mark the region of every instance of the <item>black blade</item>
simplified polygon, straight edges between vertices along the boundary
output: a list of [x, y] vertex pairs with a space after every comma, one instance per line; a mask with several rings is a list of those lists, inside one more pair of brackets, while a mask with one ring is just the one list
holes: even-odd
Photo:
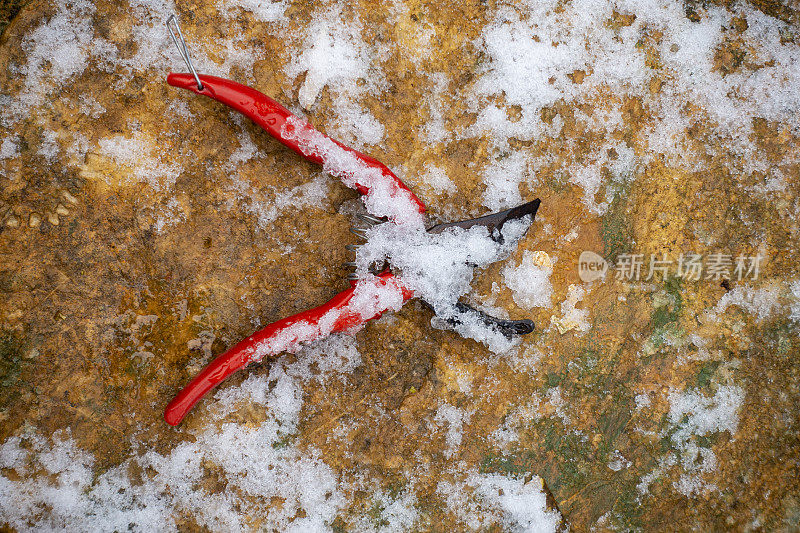
[[[486, 227], [492, 239], [502, 244], [503, 242], [502, 228], [505, 223], [511, 220], [517, 220], [529, 215], [533, 223], [540, 204], [540, 198], [503, 211], [472, 219], [456, 222], [438, 224], [428, 229], [429, 233], [437, 234], [451, 227], [457, 227], [468, 229], [474, 226], [481, 226]], [[452, 326], [459, 323], [458, 314], [472, 314], [478, 316], [480, 320], [489, 326], [496, 329], [509, 338], [515, 335], [524, 335], [533, 332], [535, 325], [530, 319], [516, 320], [509, 320], [496, 318], [461, 302], [456, 302], [457, 315], [447, 320]]]
[[[497, 330], [508, 338], [517, 335], [525, 335], [533, 332], [535, 327], [534, 322], [529, 319], [516, 320], [500, 319], [487, 314], [467, 304], [458, 301], [455, 306], [459, 314], [471, 314], [476, 315], [488, 326]], [[446, 321], [454, 325], [460, 323], [457, 315]]]
[[506, 210], [476, 218], [462, 221], [438, 224], [431, 227], [427, 231], [435, 234], [440, 233], [446, 229], [452, 227], [459, 227], [465, 229], [478, 225], [486, 227], [493, 239], [501, 243], [503, 243], [502, 228], [505, 223], [510, 220], [516, 220], [524, 217], [530, 214], [532, 223], [540, 204], [540, 199], [534, 200]]
[[[475, 315], [488, 326], [495, 329], [508, 338], [518, 335], [525, 335], [533, 332], [535, 328], [534, 322], [530, 319], [514, 320], [496, 318], [465, 303], [458, 301], [455, 305], [455, 310], [458, 312], [453, 316], [444, 320], [452, 326], [458, 326], [461, 322], [459, 315], [471, 314]], [[432, 310], [436, 311], [433, 306], [424, 300], [421, 301]]]

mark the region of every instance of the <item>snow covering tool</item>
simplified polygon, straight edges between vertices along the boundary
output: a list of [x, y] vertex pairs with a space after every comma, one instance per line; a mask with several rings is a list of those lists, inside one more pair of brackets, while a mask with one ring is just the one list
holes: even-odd
[[[276, 101], [252, 88], [227, 79], [197, 74], [191, 62], [186, 44], [173, 14], [167, 21], [167, 26], [190, 72], [168, 74], [167, 81], [170, 85], [212, 98], [247, 116], [281, 143], [307, 159], [323, 165], [324, 169], [361, 193], [369, 211], [380, 216], [359, 215], [360, 220], [370, 226], [386, 222], [401, 223], [420, 219], [425, 210], [423, 202], [387, 167], [378, 161], [322, 134], [306, 121], [294, 115]], [[287, 351], [296, 351], [300, 345], [337, 332], [352, 330], [382, 315], [386, 310], [397, 309], [415, 294], [387, 267], [361, 278], [354, 273], [348, 276], [351, 286], [324, 304], [273, 323], [240, 342], [216, 358], [178, 393], [165, 409], [164, 418], [170, 425], [177, 425], [203, 396], [234, 372], [255, 361]], [[427, 229], [428, 233], [437, 234], [456, 227], [466, 230], [475, 227], [484, 227], [494, 242], [503, 243], [503, 224], [528, 217], [531, 223], [541, 202], [537, 199], [511, 209], [470, 220], [435, 225]], [[461, 302], [456, 302], [456, 314], [446, 319], [454, 326], [466, 314], [508, 337], [531, 333], [535, 327], [531, 320], [505, 320], [492, 317]], [[352, 227], [352, 232], [366, 240], [367, 228]], [[356, 251], [357, 247], [349, 244], [348, 250]]]

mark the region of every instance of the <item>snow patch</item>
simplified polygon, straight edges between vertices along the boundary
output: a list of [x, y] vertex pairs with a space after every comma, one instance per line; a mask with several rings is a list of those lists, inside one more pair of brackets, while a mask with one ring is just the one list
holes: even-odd
[[550, 308], [552, 304], [551, 300], [553, 288], [549, 278], [553, 272], [551, 258], [544, 252], [538, 251], [532, 252], [526, 250], [521, 261], [517, 266], [507, 265], [503, 271], [503, 279], [507, 287], [511, 290], [514, 301], [520, 308], [529, 309], [536, 307]]
[[522, 480], [497, 474], [483, 474], [472, 472], [460, 479], [452, 482], [440, 481], [436, 489], [446, 500], [450, 509], [472, 530], [487, 529], [498, 522], [507, 530], [537, 533], [556, 532], [562, 518], [557, 511], [547, 510], [546, 496], [542, 488], [542, 480], [536, 476], [527, 483]]

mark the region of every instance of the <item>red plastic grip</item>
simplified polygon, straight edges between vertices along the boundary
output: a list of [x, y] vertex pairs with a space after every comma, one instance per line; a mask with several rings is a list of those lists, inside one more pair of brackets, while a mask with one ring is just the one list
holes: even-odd
[[[170, 85], [212, 98], [245, 115], [286, 146], [305, 158], [319, 164], [324, 164], [323, 158], [316, 154], [309, 154], [302, 151], [296, 140], [283, 136], [282, 127], [293, 114], [275, 100], [252, 88], [230, 80], [213, 76], [199, 75], [204, 88], [200, 90], [193, 75], [189, 73], [170, 73], [166, 79]], [[384, 177], [392, 182], [394, 186], [408, 193], [421, 214], [425, 211], [424, 203], [387, 167], [377, 160], [335, 140], [330, 139], [344, 150], [352, 153], [368, 167], [378, 169]], [[362, 194], [369, 194], [369, 187], [360, 184], [355, 187]]]
[[[177, 425], [200, 399], [234, 372], [244, 367], [254, 359], [276, 354], [283, 350], [270, 343], [279, 339], [283, 341], [294, 334], [291, 328], [303, 322], [316, 328], [297, 342], [306, 342], [325, 335], [350, 329], [380, 316], [383, 310], [370, 317], [363, 317], [356, 309], [348, 307], [356, 289], [354, 284], [350, 289], [343, 291], [323, 305], [288, 317], [271, 324], [240, 342], [216, 358], [188, 384], [180, 392], [165, 409], [164, 418], [170, 425]], [[319, 164], [325, 164], [324, 158], [314, 152], [303, 151], [295, 138], [288, 137], [283, 133], [290, 131], [287, 121], [296, 117], [288, 110], [273, 99], [252, 88], [227, 79], [203, 75], [199, 76], [204, 89], [199, 88], [193, 75], [186, 73], [170, 73], [166, 79], [170, 85], [212, 98], [247, 116], [280, 142], [303, 157]], [[353, 154], [367, 167], [378, 170], [387, 181], [391, 189], [404, 191], [403, 196], [414, 204], [420, 213], [426, 211], [423, 202], [386, 166], [374, 159], [323, 135], [344, 150]], [[401, 290], [405, 302], [414, 294], [387, 270], [378, 276], [378, 284], [395, 283]], [[355, 187], [361, 194], [368, 194], [370, 190], [368, 186], [356, 182]], [[329, 320], [330, 316], [335, 316], [335, 322], [319, 328], [321, 320]], [[306, 122], [302, 126], [320, 135], [311, 125]], [[334, 310], [339, 311], [336, 315], [327, 315]]]
[[[173, 426], [179, 424], [197, 402], [230, 375], [250, 363], [258, 348], [273, 339], [288, 332], [290, 327], [303, 321], [312, 326], [319, 326], [322, 319], [332, 310], [340, 311], [330, 331], [320, 332], [320, 336], [351, 329], [373, 319], [380, 317], [383, 311], [379, 312], [371, 317], [362, 317], [360, 313], [349, 306], [356, 288], [354, 284], [352, 287], [339, 293], [326, 303], [315, 308], [296, 314], [273, 323], [243, 340], [216, 358], [189, 383], [178, 394], [165, 409], [164, 416], [167, 423]], [[377, 276], [378, 282], [383, 285], [394, 282], [398, 284], [402, 292], [404, 302], [413, 297], [413, 293], [402, 285], [388, 270]], [[316, 339], [303, 338], [304, 343]]]

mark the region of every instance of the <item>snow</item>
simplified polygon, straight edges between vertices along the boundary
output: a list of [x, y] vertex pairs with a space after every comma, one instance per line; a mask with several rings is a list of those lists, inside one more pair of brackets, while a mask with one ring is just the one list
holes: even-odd
[[[738, 413], [744, 397], [744, 393], [740, 386], [727, 385], [719, 388], [713, 397], [709, 398], [695, 391], [679, 393], [672, 391], [669, 396], [670, 408], [669, 415], [670, 421], [674, 424], [680, 424], [680, 430], [672, 436], [673, 440], [681, 440], [689, 434], [706, 435], [712, 432], [727, 431], [734, 434], [738, 426]], [[686, 420], [682, 422], [683, 416], [687, 416]]]
[[522, 197], [519, 189], [520, 183], [527, 180], [529, 173], [527, 161], [523, 152], [516, 152], [509, 156], [499, 161], [492, 162], [484, 171], [483, 180], [487, 187], [483, 195], [483, 205], [493, 211], [498, 211], [510, 208], [523, 203]]
[[297, 43], [299, 49], [285, 69], [288, 76], [293, 79], [304, 72], [305, 78], [297, 96], [301, 107], [311, 110], [323, 89], [327, 87], [332, 93], [334, 109], [337, 115], [329, 134], [359, 144], [378, 144], [384, 137], [384, 126], [358, 104], [359, 99], [368, 94], [376, 94], [386, 86], [382, 73], [375, 65], [378, 52], [360, 37], [364, 27], [358, 16], [344, 6], [333, 5], [324, 11], [318, 12], [310, 25], [291, 36]]
[[775, 285], [756, 288], [749, 286], [739, 286], [723, 295], [715, 307], [708, 313], [710, 317], [715, 318], [724, 313], [731, 305], [736, 306], [756, 316], [759, 321], [764, 320], [780, 307], [779, 297], [780, 295], [780, 287]]
[[262, 230], [268, 230], [281, 214], [292, 209], [299, 211], [304, 208], [312, 207], [321, 208], [326, 205], [331, 181], [327, 175], [320, 173], [310, 181], [288, 189], [280, 190], [273, 188], [274, 197], [270, 198], [261, 194], [251, 185], [240, 179], [234, 179], [231, 188], [240, 204], [240, 209], [255, 216], [257, 224]]
[[530, 223], [529, 217], [520, 220], [507, 222], [503, 227], [504, 244], [500, 244], [492, 239], [485, 227], [475, 226], [469, 229], [454, 227], [437, 234], [427, 233], [422, 226], [390, 224], [378, 224], [367, 231], [368, 241], [359, 247], [356, 257], [357, 273], [361, 276], [367, 273], [370, 265], [388, 260], [396, 272], [400, 273], [404, 284], [417, 296], [432, 306], [440, 320], [455, 319], [459, 322], [454, 328], [459, 334], [482, 342], [498, 354], [508, 351], [514, 343], [495, 330], [486, 326], [479, 318], [472, 314], [460, 313], [454, 307], [459, 298], [470, 292], [470, 284], [477, 268], [482, 268], [505, 257], [513, 250]]
[[444, 115], [445, 108], [444, 101], [444, 95], [449, 83], [446, 73], [436, 72], [428, 76], [431, 81], [431, 87], [430, 91], [426, 93], [425, 98], [429, 114], [429, 119], [424, 125], [421, 133], [423, 140], [429, 143], [440, 143], [451, 137], [451, 133], [447, 130]]
[[[389, 533], [411, 531], [419, 518], [419, 514], [415, 508], [417, 497], [412, 493], [403, 493], [394, 497], [382, 490], [373, 492], [372, 499], [373, 504], [369, 514], [360, 517], [352, 529], [358, 532], [369, 532], [378, 531]], [[374, 516], [375, 510], [379, 511], [379, 517]]]
[[180, 173], [180, 167], [174, 163], [165, 163], [162, 159], [157, 144], [145, 134], [137, 131], [130, 137], [119, 135], [101, 139], [98, 143], [98, 154], [109, 158], [129, 171], [132, 179], [139, 182], [147, 183], [156, 190], [171, 188]]
[[549, 388], [546, 394], [548, 400], [554, 410], [556, 416], [560, 418], [565, 425], [571, 425], [571, 419], [566, 411], [567, 404], [566, 403], [562, 396], [560, 386]]
[[529, 403], [512, 409], [504, 419], [503, 424], [490, 435], [492, 441], [505, 450], [513, 443], [517, 442], [519, 437], [519, 431], [532, 422], [542, 418], [540, 399], [536, 392], [524, 400]]
[[627, 460], [618, 450], [614, 450], [611, 455], [611, 461], [607, 465], [608, 468], [615, 472], [617, 472], [632, 465], [632, 462]]
[[227, 18], [231, 17], [233, 12], [238, 8], [253, 14], [255, 18], [263, 22], [279, 22], [284, 20], [284, 14], [287, 7], [286, 3], [282, 1], [264, 0], [219, 0], [218, 7], [220, 13]]
[[18, 136], [6, 136], [0, 144], [0, 159], [12, 159], [18, 157], [19, 153], [18, 144]]
[[[732, 170], [773, 172], [764, 154], [751, 142], [752, 117], [762, 117], [798, 128], [800, 124], [796, 111], [800, 102], [799, 48], [795, 43], [781, 41], [780, 32], [787, 26], [741, 3], [728, 8], [705, 5], [700, 22], [688, 21], [679, 2], [579, 0], [565, 4], [556, 1], [532, 3], [524, 7], [501, 6], [474, 45], [485, 54], [477, 80], [460, 91], [462, 101], [470, 101], [478, 119], [460, 134], [461, 138], [487, 137], [494, 147], [489, 156], [488, 174], [511, 153], [521, 160], [523, 151], [509, 149], [509, 141], [557, 137], [561, 131], [560, 115], [550, 125], [541, 119], [541, 111], [561, 102], [572, 105], [577, 120], [605, 141], [592, 144], [589, 156], [568, 156], [563, 169], [572, 182], [585, 189], [584, 204], [589, 211], [602, 215], [607, 208], [607, 199], [596, 202], [595, 195], [607, 181], [603, 169], [618, 173], [613, 166], [627, 165], [628, 172], [661, 157], [672, 165], [702, 172], [708, 154], [724, 150]], [[630, 97], [640, 99], [653, 118], [640, 135], [648, 150], [635, 156], [628, 146], [619, 164], [607, 159], [608, 150], [620, 144], [614, 137], [623, 127], [620, 101]], [[733, 16], [745, 16], [748, 27], [740, 37], [748, 49], [748, 61], [726, 76], [714, 68], [714, 56], [729, 34]], [[529, 178], [522, 172], [510, 172], [485, 194], [488, 202], [498, 203]], [[658, 31], [661, 35], [655, 46], [661, 62], [657, 68], [646, 64], [647, 46], [641, 46], [642, 38]], [[710, 127], [716, 140], [712, 143], [690, 142], [688, 131], [699, 121]], [[440, 113], [433, 112], [426, 128], [433, 132], [451, 129]], [[606, 23], [614, 12], [630, 16], [630, 22], [611, 29]], [[569, 76], [578, 70], [586, 73], [577, 84]], [[530, 162], [532, 174], [546, 160]], [[652, 81], [658, 81], [660, 91], [649, 91]], [[698, 111], [686, 110], [685, 103], [691, 101]], [[584, 104], [590, 109], [588, 116], [581, 111]], [[511, 106], [516, 108], [517, 118], [512, 119]]]
[[547, 510], [546, 497], [541, 488], [541, 479], [535, 476], [528, 482], [499, 474], [483, 474], [475, 472], [458, 475], [453, 482], [444, 480], [439, 482], [435, 490], [446, 499], [448, 505], [471, 530], [487, 529], [493, 524], [499, 522], [505, 530], [521, 531], [533, 533], [555, 532], [559, 526], [561, 518], [558, 512]]
[[[276, 362], [267, 375], [253, 374], [239, 387], [220, 390], [203, 426], [195, 432], [192, 440], [182, 442], [164, 454], [145, 449], [135, 452], [125, 463], [98, 475], [93, 471], [94, 457], [79, 448], [67, 431], [46, 438], [32, 432], [10, 438], [0, 446], [0, 467], [14, 472], [0, 474], [0, 513], [11, 526], [21, 531], [49, 529], [160, 531], [177, 531], [176, 512], [191, 514], [199, 525], [217, 530], [240, 530], [249, 528], [247, 516], [260, 518], [263, 527], [285, 530], [324, 531], [345, 503], [345, 488], [336, 473], [320, 459], [318, 450], [293, 445], [303, 404], [303, 385], [307, 382], [318, 383], [352, 369], [361, 359], [351, 338], [332, 337], [302, 353], [295, 363]], [[248, 404], [266, 411], [267, 419], [261, 424], [247, 426], [224, 421], [226, 415]], [[208, 465], [214, 465], [226, 481], [225, 490], [212, 492], [202, 484]], [[133, 476], [134, 466], [151, 474]], [[313, 362], [321, 373], [312, 377], [310, 367]], [[282, 500], [282, 506], [270, 505], [274, 497]], [[399, 503], [392, 512], [401, 517], [402, 509]]]
[[452, 405], [448, 404], [442, 404], [438, 408], [434, 417], [434, 421], [440, 425], [446, 425], [447, 429], [445, 440], [447, 448], [444, 455], [449, 458], [453, 457], [456, 453], [461, 444], [463, 437], [463, 425], [468, 424], [470, 419], [474, 412], [467, 412]]
[[57, 3], [54, 15], [44, 22], [25, 37], [21, 45], [26, 54], [27, 61], [25, 65], [16, 67], [17, 72], [23, 80], [23, 88], [14, 98], [0, 96], [0, 124], [7, 125], [16, 123], [34, 108], [45, 105], [48, 97], [64, 84], [83, 72], [88, 65], [89, 47], [93, 34], [91, 19], [96, 7], [89, 1], [77, 0], [67, 3]]
[[744, 399], [744, 392], [741, 387], [734, 385], [724, 385], [719, 387], [715, 394], [710, 398], [694, 391], [680, 393], [673, 391], [669, 396], [670, 407], [669, 420], [677, 426], [670, 438], [680, 454], [675, 458], [680, 459], [684, 472], [673, 486], [686, 497], [716, 488], [711, 484], [706, 482], [702, 474], [715, 470], [717, 463], [717, 458], [713, 450], [698, 446], [693, 438], [694, 435], [704, 436], [713, 433], [728, 431], [733, 437], [738, 427], [739, 420], [738, 414]]
[[341, 330], [341, 320], [355, 321], [361, 328], [364, 322], [388, 310], [398, 311], [405, 301], [402, 284], [395, 278], [384, 280], [371, 275], [367, 275], [360, 279], [354, 290], [352, 297], [345, 308], [333, 308], [327, 311], [317, 321], [302, 320], [280, 327], [268, 337], [248, 348], [245, 353], [248, 362], [259, 361], [265, 357], [286, 352], [294, 353], [301, 349], [303, 344], [328, 336], [334, 331]]
[[[610, 186], [625, 183], [652, 161], [703, 172], [709, 160], [724, 161], [737, 176], [762, 171], [768, 178], [760, 193], [787, 190], [787, 172], [771, 164], [751, 138], [753, 117], [780, 123], [795, 132], [800, 126], [800, 49], [780, 36], [787, 26], [744, 4], [705, 5], [699, 22], [687, 21], [681, 2], [578, 0], [566, 3], [553, 0], [518, 8], [500, 4], [473, 43], [481, 58], [473, 81], [460, 84], [443, 72], [424, 73], [430, 84], [418, 106], [428, 120], [417, 131], [424, 150], [440, 153], [452, 143], [484, 138], [488, 150], [468, 169], [483, 180], [479, 203], [490, 211], [515, 205], [540, 184], [539, 170], [558, 159], [515, 147], [514, 141], [563, 140], [564, 160], [554, 172], [584, 191], [575, 214], [602, 215], [608, 207]], [[356, 483], [324, 463], [318, 450], [292, 440], [298, 433], [306, 386], [357, 368], [361, 360], [351, 336], [337, 336], [309, 346], [306, 341], [329, 332], [339, 315], [331, 312], [320, 324], [298, 323], [256, 351], [254, 359], [285, 350], [298, 352], [294, 364], [280, 358], [266, 376], [251, 375], [239, 386], [218, 391], [207, 423], [169, 452], [137, 451], [122, 465], [97, 475], [94, 459], [65, 432], [44, 436], [25, 431], [0, 445], [0, 513], [17, 529], [177, 530], [176, 514], [192, 515], [200, 526], [226, 531], [252, 527], [245, 516], [265, 517], [259, 528], [315, 530], [329, 526]], [[53, 1], [53, 10], [21, 40], [25, 61], [11, 67], [21, 86], [15, 95], [0, 94], [0, 125], [7, 129], [29, 119], [42, 133], [30, 153], [79, 168], [88, 156], [100, 155], [115, 163], [114, 176], [149, 185], [161, 201], [153, 227], [160, 234], [186, 216], [174, 189], [182, 165], [162, 154], [179, 146], [144, 134], [131, 122], [109, 138], [88, 138], [83, 131], [47, 130], [51, 101], [84, 76], [107, 75], [115, 88], [129, 90], [132, 76], [153, 78], [182, 65], [162, 23], [177, 7], [172, 1], [130, 0], [127, 10], [135, 52], [124, 51], [95, 33], [92, 19], [99, 16], [93, 2]], [[237, 34], [201, 39], [186, 25], [189, 47], [200, 72], [225, 76], [240, 72], [251, 85], [255, 62], [268, 58], [300, 85], [299, 93], [283, 95], [313, 113], [327, 94], [333, 106], [325, 131], [357, 146], [384, 143], [386, 129], [367, 108], [365, 101], [388, 102], [385, 58], [393, 44], [370, 41], [363, 21], [342, 3], [315, 7], [306, 26], [288, 31], [286, 1], [220, 0], [216, 8], [223, 22], [252, 17], [286, 45], [286, 57], [271, 57]], [[365, 168], [352, 155], [297, 121], [294, 130], [307, 151], [326, 155], [325, 171], [349, 183], [374, 187], [364, 201], [369, 211], [398, 223], [374, 227], [357, 257], [362, 278], [352, 304], [363, 317], [400, 308], [405, 288], [431, 303], [441, 317], [454, 318], [453, 303], [469, 294], [475, 270], [508, 256], [524, 224], [508, 226], [507, 244], [502, 247], [478, 231], [453, 230], [435, 236], [424, 233], [422, 218], [406, 193], [391, 188], [382, 174]], [[672, 390], [667, 394], [669, 429], [664, 432], [674, 447], [639, 484], [642, 492], [667, 469], [682, 472], [674, 489], [690, 497], [714, 489], [707, 480], [721, 459], [693, 438], [725, 432], [734, 438], [744, 400], [743, 386], [727, 381], [708, 391]], [[436, 488], [469, 527], [488, 527], [497, 520], [505, 527], [539, 531], [556, 530], [558, 514], [547, 512], [537, 478], [529, 482], [502, 475], [460, 471]], [[323, 172], [289, 190], [259, 189], [239, 175], [243, 166], [263, 156], [244, 128], [238, 128], [239, 147], [219, 166], [227, 175], [222, 187], [235, 197], [227, 208], [247, 213], [265, 230], [287, 209], [325, 206], [331, 181]], [[550, 308], [553, 303], [552, 268], [539, 253], [525, 250], [518, 261], [502, 268], [502, 280], [521, 309]], [[790, 319], [800, 321], [800, 280], [788, 285], [739, 286], [721, 297], [708, 316], [719, 317], [737, 307], [763, 321], [773, 317], [788, 295]], [[713, 68], [716, 50], [727, 40], [733, 16], [745, 17], [748, 28], [740, 35], [749, 60], [726, 76]], [[474, 410], [445, 402], [432, 418], [445, 432], [445, 455], [455, 457]], [[413, 492], [393, 496], [370, 489], [392, 529], [413, 529], [417, 517]], [[589, 330], [589, 309], [579, 307], [587, 288], [570, 285], [553, 321], [559, 332]], [[515, 408], [491, 438], [503, 446], [515, 441], [519, 425], [542, 416], [538, 396]], [[571, 107], [587, 138], [601, 138], [580, 156], [575, 138], [560, 138], [566, 121], [560, 116], [544, 122], [541, 111], [562, 103]], [[418, 181], [438, 194], [459, 192], [445, 165], [417, 161]], [[455, 330], [501, 353], [513, 345], [465, 315]], [[627, 144], [623, 101], [639, 99], [652, 120]], [[365, 271], [371, 263], [388, 258], [402, 276], [402, 285], [380, 285]], [[3, 131], [0, 160], [18, 165], [28, 141]], [[182, 94], [168, 103], [166, 116], [180, 136], [181, 122], [195, 118]], [[93, 119], [117, 112], [84, 94], [71, 102], [72, 108]], [[238, 425], [225, 418], [244, 405], [254, 405], [268, 414], [262, 424]], [[511, 355], [514, 368], [532, 373], [547, 346]], [[216, 495], [204, 489], [205, 463], [219, 466], [228, 486]], [[549, 389], [546, 399], [565, 425], [571, 420], [559, 387]], [[475, 121], [466, 126], [448, 110], [452, 101], [469, 101]], [[151, 318], [137, 318], [128, 331], [140, 356], [150, 357], [135, 337]], [[209, 357], [213, 332], [203, 332], [191, 345]], [[635, 395], [637, 412], [659, 404], [652, 392]], [[688, 133], [698, 123], [709, 129], [713, 142], [700, 142]], [[460, 394], [482, 389], [466, 374], [457, 377]], [[612, 28], [607, 22], [614, 12], [632, 16], [630, 24]], [[642, 42], [655, 46], [660, 65], [648, 65]], [[617, 472], [629, 463], [616, 450], [607, 466]], [[129, 472], [129, 466], [148, 468], [153, 475], [137, 481]], [[420, 32], [418, 43], [437, 42], [428, 26]], [[425, 64], [425, 50], [412, 50], [414, 65]], [[585, 72], [580, 85], [570, 77], [576, 70]], [[268, 507], [272, 498], [284, 500], [281, 506]], [[646, 37], [657, 31], [663, 35], [657, 42]]]
[[591, 328], [591, 324], [589, 321], [589, 310], [576, 307], [586, 295], [587, 291], [583, 286], [577, 285], [569, 285], [565, 299], [560, 305], [561, 317], [551, 316], [551, 323], [555, 325], [560, 333], [563, 334], [573, 329], [579, 332], [584, 332]]
[[454, 193], [457, 189], [455, 185], [449, 177], [445, 169], [431, 163], [427, 163], [419, 178], [422, 182], [432, 188], [437, 194], [448, 193]]
[[281, 128], [281, 134], [284, 138], [295, 141], [304, 154], [318, 157], [323, 160], [323, 167], [326, 172], [341, 179], [349, 187], [363, 187], [369, 190], [363, 197], [364, 205], [371, 214], [380, 217], [386, 217], [398, 224], [421, 226], [422, 216], [409, 191], [397, 187], [395, 181], [380, 168], [369, 166], [359, 158], [356, 152], [342, 147], [333, 140], [315, 129], [306, 121], [297, 117], [290, 117]]
[[520, 263], [516, 266], [509, 264], [503, 269], [503, 279], [507, 287], [511, 289], [514, 301], [518, 306], [529, 310], [537, 307], [550, 308], [553, 288], [549, 278], [553, 272], [552, 263], [548, 255], [543, 252], [533, 252], [526, 250]]
[[790, 305], [790, 314], [789, 319], [796, 321], [800, 321], [800, 280], [796, 280], [790, 284], [790, 292], [792, 301]]
[[98, 118], [107, 111], [92, 95], [81, 95], [79, 98], [79, 111], [84, 114], [92, 118]]
[[651, 401], [650, 396], [646, 393], [640, 393], [635, 396], [635, 408], [637, 412], [651, 405]]
[[[45, 529], [78, 529], [88, 531], [128, 530], [130, 524], [134, 531], [177, 531], [172, 510], [181, 509], [192, 514], [198, 524], [212, 529], [241, 530], [246, 524], [240, 511], [263, 513], [266, 509], [249, 501], [252, 497], [285, 499], [283, 507], [270, 509], [267, 523], [272, 527], [320, 530], [335, 514], [342, 502], [335, 476], [314, 451], [304, 455], [291, 447], [281, 449], [274, 446], [278, 434], [273, 422], [254, 429], [228, 424], [217, 430], [207, 430], [193, 443], [181, 443], [165, 456], [150, 451], [130, 462], [155, 473], [152, 477], [144, 476], [141, 485], [131, 481], [125, 465], [111, 469], [95, 478], [92, 457], [79, 449], [71, 438], [55, 437], [50, 441], [34, 436], [26, 438], [36, 453], [26, 466], [15, 468], [17, 474], [44, 468], [53, 476], [14, 480], [0, 476], [0, 510], [7, 521], [21, 532]], [[212, 462], [224, 469], [228, 482], [228, 492], [213, 494], [199, 487], [204, 474], [203, 462]], [[19, 453], [14, 441], [3, 444], [3, 453]], [[305, 518], [292, 520], [297, 509], [305, 509], [309, 513]]]
[[707, 475], [715, 471], [718, 463], [717, 456], [711, 448], [698, 445], [696, 437], [726, 432], [734, 439], [739, 423], [739, 413], [744, 402], [744, 389], [740, 386], [730, 382], [716, 384], [716, 389], [711, 397], [698, 390], [670, 391], [667, 397], [670, 406], [668, 417], [670, 425], [659, 437], [668, 436], [674, 450], [660, 457], [654, 470], [642, 477], [637, 487], [641, 495], [646, 494], [651, 484], [672, 469], [677, 469], [680, 474], [678, 481], [673, 483], [673, 488], [686, 496], [702, 495], [717, 488], [707, 480]]

